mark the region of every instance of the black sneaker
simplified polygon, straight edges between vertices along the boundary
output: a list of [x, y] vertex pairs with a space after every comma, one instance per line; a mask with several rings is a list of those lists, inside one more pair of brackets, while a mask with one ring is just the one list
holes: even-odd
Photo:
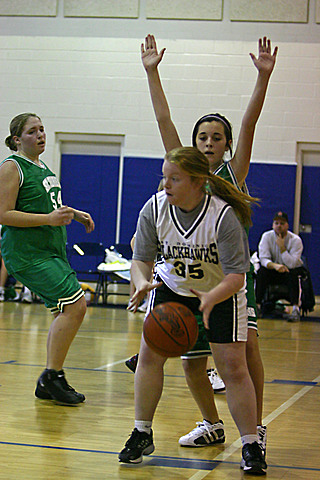
[[57, 371], [53, 369], [46, 369], [41, 375], [38, 380], [35, 392], [35, 397], [42, 399], [54, 400], [62, 404], [69, 405], [73, 405], [84, 402], [85, 398], [83, 394], [77, 392], [70, 386], [66, 380], [65, 375], [63, 370]]
[[244, 471], [244, 473], [255, 475], [265, 475], [266, 473], [267, 465], [263, 457], [263, 454], [261, 448], [257, 442], [250, 444], [245, 444], [242, 449], [242, 458], [240, 466]]
[[152, 429], [150, 435], [145, 432], [142, 432], [135, 428], [132, 433], [125, 445], [125, 448], [120, 452], [118, 457], [120, 462], [127, 463], [142, 463], [142, 456], [151, 454], [155, 448], [153, 442], [153, 434]]
[[135, 373], [137, 365], [138, 359], [138, 355], [140, 354], [136, 354], [130, 358], [129, 359], [125, 361], [125, 365], [134, 373]]

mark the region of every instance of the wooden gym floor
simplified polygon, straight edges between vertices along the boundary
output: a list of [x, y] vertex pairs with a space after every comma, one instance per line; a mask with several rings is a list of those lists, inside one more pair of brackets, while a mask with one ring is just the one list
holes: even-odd
[[[156, 451], [139, 466], [119, 465], [117, 456], [132, 430], [134, 418], [133, 389], [134, 376], [124, 365], [124, 360], [138, 351], [143, 319], [142, 312], [135, 315], [122, 308], [89, 307], [85, 320], [71, 348], [65, 364], [66, 375], [71, 384], [87, 396], [86, 404], [75, 407], [65, 407], [36, 399], [33, 392], [37, 378], [42, 371], [46, 355], [46, 336], [52, 317], [41, 304], [25, 304], [6, 302], [0, 305], [0, 390], [1, 412], [0, 422], [1, 480], [91, 480], [114, 479], [219, 480], [244, 478], [239, 466], [241, 455], [239, 436], [229, 413], [224, 394], [215, 395], [218, 409], [226, 427], [226, 444], [197, 449], [179, 447], [178, 438], [192, 429], [201, 418], [186, 385], [180, 359], [171, 359], [166, 363], [164, 392], [155, 417], [154, 428]], [[281, 320], [259, 320], [260, 346], [265, 368], [265, 394], [264, 421], [268, 426], [268, 478], [292, 480], [320, 480], [319, 431], [320, 423], [320, 321], [306, 321], [291, 324]], [[311, 316], [320, 316], [320, 305]]]

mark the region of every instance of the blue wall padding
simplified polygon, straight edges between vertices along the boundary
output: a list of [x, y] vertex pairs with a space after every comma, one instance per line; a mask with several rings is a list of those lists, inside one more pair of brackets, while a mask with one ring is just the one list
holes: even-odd
[[151, 158], [153, 159], [125, 157], [124, 172], [121, 222], [120, 243], [126, 243], [130, 241], [135, 231], [139, 212], [147, 200], [157, 191], [159, 183], [162, 177], [162, 167], [163, 159]]
[[252, 162], [247, 179], [247, 185], [252, 196], [260, 198], [260, 206], [254, 206], [253, 211], [253, 226], [250, 231], [249, 238], [251, 250], [256, 250], [258, 243], [263, 232], [272, 228], [272, 222], [274, 214], [281, 209], [288, 214], [290, 226], [293, 226], [295, 183], [296, 170], [295, 165], [256, 164]]
[[[116, 230], [117, 199], [118, 191], [119, 161], [118, 157], [108, 156], [69, 154], [63, 154], [61, 160], [61, 179], [63, 198], [63, 203], [73, 207], [90, 213], [95, 222], [95, 229], [92, 233], [87, 234], [83, 225], [75, 221], [67, 227], [68, 240], [68, 244], [72, 246], [75, 243], [83, 241], [102, 242], [107, 246], [113, 244]], [[72, 260], [75, 268], [80, 269], [91, 268], [92, 259], [84, 260], [75, 256]]]
[[[63, 202], [81, 210], [89, 211], [96, 222], [96, 230], [88, 236], [82, 226], [75, 221], [68, 228], [68, 241], [71, 245], [79, 241], [99, 241], [108, 246], [115, 244], [118, 191], [119, 158], [112, 156], [80, 155], [63, 154], [61, 165], [61, 181], [63, 189]], [[273, 216], [276, 211], [283, 210], [288, 214], [291, 229], [293, 225], [296, 165], [251, 163], [247, 181], [251, 195], [260, 198], [260, 207], [254, 206], [253, 225], [250, 231], [249, 240], [251, 250], [256, 250], [261, 234], [265, 231], [271, 229]], [[127, 245], [134, 234], [139, 212], [144, 204], [157, 189], [161, 178], [162, 158], [146, 158], [124, 157], [124, 166], [120, 236], [119, 243]], [[303, 174], [301, 214], [301, 223], [312, 225], [312, 234], [301, 234], [304, 244], [304, 254], [307, 258], [316, 294], [320, 294], [320, 262], [319, 249], [314, 246], [320, 242], [320, 218], [319, 214], [320, 198], [320, 167], [304, 167]]]

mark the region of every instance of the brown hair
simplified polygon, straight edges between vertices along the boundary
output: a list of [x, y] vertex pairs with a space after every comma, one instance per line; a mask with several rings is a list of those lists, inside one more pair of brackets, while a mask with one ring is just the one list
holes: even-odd
[[209, 163], [207, 157], [195, 147], [180, 147], [168, 152], [165, 156], [165, 160], [175, 164], [193, 179], [203, 179], [203, 190], [215, 195], [222, 199], [232, 207], [243, 225], [251, 225], [251, 203], [257, 203], [258, 199], [250, 196], [240, 191], [229, 182], [211, 173], [209, 169]]
[[17, 151], [18, 149], [16, 144], [14, 140], [13, 139], [14, 136], [20, 137], [22, 133], [24, 127], [30, 117], [35, 117], [39, 119], [41, 121], [40, 117], [34, 113], [23, 113], [18, 115], [11, 120], [9, 130], [10, 128], [10, 135], [5, 139], [5, 143], [8, 148], [13, 151]]
[[202, 123], [207, 122], [211, 123], [211, 122], [215, 121], [223, 125], [224, 131], [226, 138], [226, 145], [228, 148], [231, 158], [232, 156], [232, 145], [233, 141], [232, 126], [228, 119], [224, 116], [219, 113], [215, 113], [213, 114], [209, 114], [205, 115], [198, 120], [195, 125], [193, 129], [192, 136], [192, 144], [195, 148], [197, 145], [196, 141], [198, 132], [199, 132], [199, 128]]

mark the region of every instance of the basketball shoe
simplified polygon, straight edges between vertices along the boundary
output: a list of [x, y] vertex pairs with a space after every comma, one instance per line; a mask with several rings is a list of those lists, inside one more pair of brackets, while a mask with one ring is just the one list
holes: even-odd
[[257, 442], [250, 444], [245, 444], [242, 449], [242, 458], [240, 466], [244, 471], [244, 473], [255, 475], [265, 475], [266, 473], [267, 465], [263, 457], [263, 454], [261, 448]]
[[57, 371], [53, 369], [45, 369], [39, 378], [37, 384], [35, 392], [36, 397], [41, 399], [54, 400], [59, 403], [66, 405], [74, 405], [85, 401], [85, 396], [82, 394], [77, 392], [70, 386], [66, 380], [65, 375], [63, 370]]
[[260, 424], [257, 428], [258, 434], [258, 442], [262, 451], [263, 456], [264, 460], [266, 458], [266, 454], [267, 436], [267, 427], [262, 425], [260, 427]]
[[221, 393], [225, 391], [225, 385], [223, 381], [218, 374], [217, 370], [213, 368], [209, 368], [211, 369], [207, 369], [207, 372], [210, 382], [215, 393]]
[[225, 442], [225, 438], [224, 425], [220, 419], [218, 423], [212, 424], [204, 419], [203, 422], [197, 422], [197, 427], [187, 434], [183, 436], [179, 439], [179, 445], [187, 447], [203, 447]]
[[32, 295], [31, 291], [26, 287], [24, 286], [21, 293], [20, 297], [20, 301], [23, 303], [31, 303], [33, 302]]
[[120, 452], [118, 457], [120, 462], [125, 463], [135, 463], [133, 464], [141, 463], [143, 455], [148, 455], [152, 453], [155, 448], [153, 442], [153, 434], [152, 429], [150, 435], [145, 432], [141, 432], [135, 427], [130, 437], [126, 443], [124, 449]]

